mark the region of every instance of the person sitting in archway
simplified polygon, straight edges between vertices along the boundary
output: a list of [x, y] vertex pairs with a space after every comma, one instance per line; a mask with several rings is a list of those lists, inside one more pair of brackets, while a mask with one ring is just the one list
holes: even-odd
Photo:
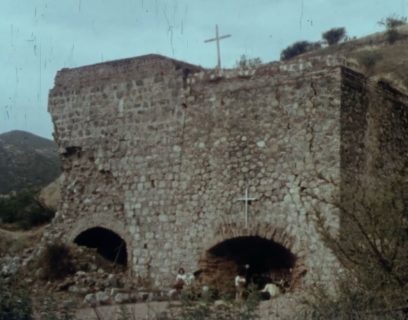
[[236, 299], [238, 301], [242, 301], [244, 297], [244, 293], [247, 281], [246, 282], [245, 272], [242, 271], [244, 270], [239, 270], [238, 273], [235, 278]]
[[173, 289], [176, 289], [178, 293], [179, 292], [182, 290], [187, 283], [187, 275], [185, 272], [184, 268], [179, 268], [176, 278], [175, 284], [173, 285]]
[[261, 291], [261, 297], [265, 300], [267, 300], [275, 297], [281, 294], [282, 292], [279, 286], [271, 282], [267, 283], [266, 283], [264, 288]]
[[193, 274], [185, 272], [184, 268], [179, 268], [178, 273], [176, 277], [176, 281], [173, 287], [173, 288], [178, 290], [179, 291], [186, 287], [187, 286], [192, 286], [195, 279], [195, 277]]

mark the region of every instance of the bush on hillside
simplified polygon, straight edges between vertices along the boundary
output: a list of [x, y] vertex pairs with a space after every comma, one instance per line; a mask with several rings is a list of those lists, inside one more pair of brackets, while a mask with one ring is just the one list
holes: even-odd
[[322, 38], [326, 41], [329, 46], [332, 45], [339, 43], [342, 40], [346, 37], [346, 31], [344, 27], [339, 27], [341, 28], [333, 28], [327, 31], [322, 34]]
[[407, 24], [407, 17], [399, 17], [395, 15], [393, 15], [379, 21], [378, 24], [384, 26], [386, 29], [386, 35], [388, 43], [392, 44], [401, 38], [401, 35], [397, 29], [399, 27]]
[[25, 190], [9, 197], [0, 199], [0, 222], [15, 224], [21, 228], [26, 229], [49, 222], [54, 217], [54, 212], [41, 206], [36, 200], [36, 192], [32, 190]]
[[401, 38], [401, 34], [395, 29], [390, 29], [386, 31], [387, 40], [389, 44], [393, 44], [394, 43]]
[[387, 29], [386, 30], [394, 29], [396, 28], [407, 24], [407, 17], [399, 17], [395, 15], [393, 15], [379, 21], [378, 24], [383, 26]]
[[299, 55], [307, 52], [310, 51], [318, 49], [321, 47], [321, 43], [317, 42], [299, 41], [289, 46], [281, 52], [281, 60], [288, 60]]
[[76, 269], [73, 263], [73, 258], [71, 253], [68, 247], [64, 244], [59, 243], [55, 243], [47, 246], [38, 261], [38, 267], [43, 269], [43, 275], [44, 279], [49, 280], [53, 280], [62, 279], [71, 274], [75, 273]]
[[359, 52], [357, 56], [357, 61], [368, 70], [371, 70], [383, 57], [381, 53], [377, 51], [369, 50], [366, 50]]

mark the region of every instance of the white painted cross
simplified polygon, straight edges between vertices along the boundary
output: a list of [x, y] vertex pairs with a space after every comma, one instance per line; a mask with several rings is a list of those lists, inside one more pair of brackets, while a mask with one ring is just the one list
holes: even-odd
[[253, 197], [249, 197], [248, 192], [248, 188], [246, 188], [244, 197], [239, 198], [237, 201], [244, 201], [245, 203], [245, 227], [248, 228], [248, 204], [253, 201], [257, 199]]
[[216, 41], [217, 49], [217, 68], [219, 69], [221, 68], [221, 64], [220, 47], [220, 40], [230, 37], [232, 36], [230, 34], [222, 36], [219, 36], [218, 25], [216, 25], [216, 36], [217, 37], [213, 38], [203, 41], [206, 43]]

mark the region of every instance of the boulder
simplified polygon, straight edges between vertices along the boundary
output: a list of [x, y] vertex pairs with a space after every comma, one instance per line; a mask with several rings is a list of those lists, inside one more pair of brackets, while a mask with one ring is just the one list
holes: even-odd
[[110, 297], [107, 293], [103, 291], [100, 291], [96, 293], [96, 299], [99, 305], [105, 305], [109, 303]]
[[65, 280], [57, 286], [57, 290], [60, 291], [67, 291], [70, 287], [74, 285], [76, 283], [71, 279], [69, 278]]
[[117, 293], [114, 297], [115, 304], [116, 303], [121, 304], [123, 303], [130, 302], [131, 298], [129, 294], [127, 293]]
[[95, 294], [91, 293], [89, 294], [87, 294], [84, 299], [84, 303], [85, 303], [91, 306], [96, 306], [97, 302], [97, 300]]
[[15, 274], [19, 271], [20, 268], [22, 263], [22, 259], [20, 257], [16, 256], [12, 257], [13, 256], [6, 256], [0, 259], [0, 267], [1, 265], [0, 271], [0, 275], [6, 277], [11, 276]]
[[37, 198], [37, 199], [41, 204], [43, 206], [53, 211], [57, 211], [58, 207], [61, 197], [61, 186], [63, 182], [64, 176], [62, 173], [58, 178], [42, 189], [39, 194]]

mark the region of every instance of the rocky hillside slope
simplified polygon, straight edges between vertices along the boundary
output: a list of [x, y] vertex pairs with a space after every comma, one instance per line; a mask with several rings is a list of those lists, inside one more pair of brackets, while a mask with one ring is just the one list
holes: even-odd
[[46, 185], [57, 178], [61, 172], [56, 143], [52, 141], [24, 131], [12, 131], [6, 133], [0, 134], [0, 194], [6, 194], [12, 191], [18, 191], [24, 188], [36, 187], [41, 187]]
[[395, 87], [404, 92], [408, 92], [408, 24], [395, 29], [395, 39], [390, 39], [388, 32], [381, 32], [373, 34], [357, 39], [326, 47], [319, 50], [311, 51], [300, 56], [305, 58], [315, 56], [335, 55], [345, 57], [358, 69], [370, 78], [377, 80], [383, 80], [390, 83]]

